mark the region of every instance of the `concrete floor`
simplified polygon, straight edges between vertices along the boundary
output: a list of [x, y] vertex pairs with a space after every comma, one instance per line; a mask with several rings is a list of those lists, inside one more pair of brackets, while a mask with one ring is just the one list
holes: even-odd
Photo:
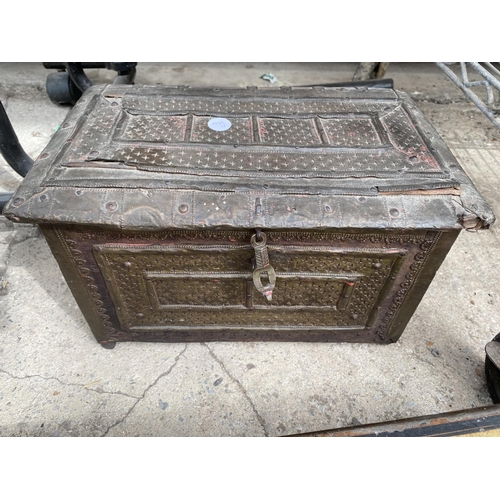
[[[1, 217], [0, 228], [0, 436], [278, 436], [471, 408], [491, 404], [484, 377], [484, 347], [500, 330], [500, 261], [498, 225], [479, 233], [462, 232], [399, 341], [394, 345], [281, 343], [224, 343], [178, 344], [118, 343], [114, 350], [106, 350], [97, 344], [67, 287], [45, 241], [34, 226], [12, 224]], [[496, 214], [500, 212], [500, 132], [475, 108], [435, 65], [392, 63], [386, 76], [395, 80], [395, 87], [408, 92], [440, 133]], [[139, 64], [136, 83], [235, 86], [272, 86], [259, 76], [270, 71], [279, 79], [275, 85], [296, 85], [350, 80], [357, 65], [353, 63], [227, 63], [145, 64]], [[48, 72], [40, 63], [1, 63], [0, 68], [0, 97], [29, 156], [38, 156], [69, 110], [51, 103], [44, 88]], [[0, 191], [14, 190], [20, 180], [0, 156]], [[91, 70], [87, 75], [97, 82], [113, 81], [114, 73], [103, 70]]]

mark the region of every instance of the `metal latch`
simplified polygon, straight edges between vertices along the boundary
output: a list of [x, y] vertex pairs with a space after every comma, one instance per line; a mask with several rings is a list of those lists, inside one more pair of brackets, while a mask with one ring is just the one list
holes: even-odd
[[[272, 301], [272, 295], [276, 281], [276, 274], [274, 268], [270, 265], [268, 251], [266, 243], [267, 239], [266, 235], [259, 230], [257, 234], [252, 235], [251, 240], [251, 244], [255, 252], [255, 267], [253, 271], [253, 283], [257, 290], [265, 296], [268, 301]], [[267, 278], [268, 283], [265, 286], [262, 282], [262, 278]]]

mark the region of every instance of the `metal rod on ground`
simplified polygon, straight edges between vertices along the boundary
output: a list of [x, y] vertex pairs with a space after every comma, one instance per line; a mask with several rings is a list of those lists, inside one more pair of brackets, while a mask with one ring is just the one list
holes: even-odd
[[445, 63], [440, 62], [436, 62], [436, 65], [443, 70], [443, 71], [466, 95], [484, 114], [488, 118], [494, 123], [496, 127], [500, 129], [500, 122], [494, 113], [492, 113], [478, 97], [465, 85]]
[[500, 78], [500, 71], [496, 68], [489, 62], [484, 62], [483, 65], [490, 69], [491, 72], [499, 76]]
[[500, 82], [493, 76], [482, 66], [478, 63], [476, 62], [469, 62], [470, 67], [476, 71], [478, 73], [490, 84], [498, 90], [500, 91]]

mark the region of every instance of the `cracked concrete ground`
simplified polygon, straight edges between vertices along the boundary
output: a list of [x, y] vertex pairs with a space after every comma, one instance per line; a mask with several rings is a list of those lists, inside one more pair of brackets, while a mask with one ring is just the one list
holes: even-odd
[[[499, 295], [500, 267], [498, 227], [480, 233], [461, 233], [400, 340], [394, 345], [283, 343], [198, 343], [182, 344], [119, 343], [114, 350], [105, 350], [95, 341], [37, 227], [14, 224], [0, 218], [0, 436], [277, 436], [458, 410], [491, 404], [484, 377], [484, 347], [500, 330]], [[409, 92], [448, 144], [495, 212], [500, 214], [499, 191], [500, 133], [454, 86], [438, 68], [429, 64], [391, 64], [387, 77], [394, 78], [396, 88]], [[356, 64], [210, 63], [139, 64], [136, 83], [236, 86], [272, 86], [259, 77], [269, 71], [277, 76], [279, 86], [351, 80]], [[0, 97], [29, 156], [37, 157], [69, 110], [51, 103], [44, 88], [47, 71], [41, 64], [0, 64]], [[0, 157], [0, 190], [13, 190], [21, 180]], [[103, 70], [87, 72], [94, 81], [111, 81], [115, 74]]]

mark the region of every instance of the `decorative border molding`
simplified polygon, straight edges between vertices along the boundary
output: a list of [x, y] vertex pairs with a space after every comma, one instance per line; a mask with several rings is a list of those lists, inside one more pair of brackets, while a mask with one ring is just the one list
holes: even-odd
[[429, 232], [427, 236], [420, 246], [422, 251], [417, 253], [414, 258], [414, 262], [410, 267], [410, 272], [405, 275], [405, 281], [400, 284], [401, 289], [395, 294], [394, 299], [380, 325], [377, 330], [377, 334], [383, 338], [387, 338], [386, 334], [397, 312], [403, 304], [406, 297], [423, 267], [424, 263], [438, 242], [443, 232]]
[[[78, 244], [76, 241], [65, 237], [65, 232], [60, 230], [61, 229], [54, 225], [54, 230], [67, 254], [73, 262], [77, 270], [85, 291], [91, 300], [92, 306], [97, 315], [101, 318], [106, 333], [111, 336], [117, 333], [110, 320], [110, 316], [106, 314], [106, 310], [97, 286], [89, 268], [85, 267], [87, 264], [82, 252], [77, 248]], [[114, 341], [119, 339], [109, 338], [108, 341]]]

